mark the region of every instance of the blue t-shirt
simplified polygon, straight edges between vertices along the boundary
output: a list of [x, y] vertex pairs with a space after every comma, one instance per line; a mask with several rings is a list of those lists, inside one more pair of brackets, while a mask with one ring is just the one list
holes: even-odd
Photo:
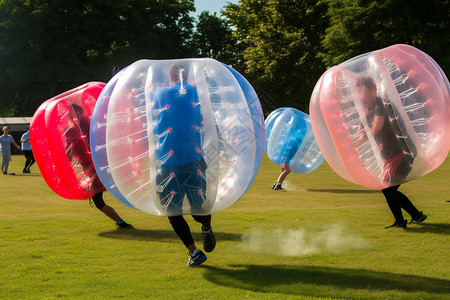
[[[23, 151], [32, 150], [30, 142], [22, 142], [21, 145], [21, 147]], [[26, 132], [22, 135], [21, 140], [28, 140], [28, 141], [30, 140], [29, 133], [28, 131]]]
[[198, 96], [196, 87], [192, 86], [185, 82], [181, 83], [179, 82], [170, 86], [164, 87], [159, 87], [154, 94], [154, 104], [153, 108], [156, 125], [154, 129], [154, 134], [159, 135], [158, 142], [158, 146], [156, 150], [157, 159], [162, 160], [162, 166], [179, 166], [199, 160], [203, 158], [201, 141], [202, 131], [202, 119]]

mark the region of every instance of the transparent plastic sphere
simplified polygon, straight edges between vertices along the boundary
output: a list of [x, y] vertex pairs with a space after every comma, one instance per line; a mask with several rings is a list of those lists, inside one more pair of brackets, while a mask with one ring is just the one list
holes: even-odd
[[30, 141], [37, 164], [45, 181], [54, 192], [64, 198], [85, 200], [100, 192], [106, 191], [96, 173], [92, 160], [89, 144], [90, 120], [97, 99], [105, 84], [100, 82], [90, 82], [52, 98], [42, 103], [35, 113], [30, 126]]
[[265, 121], [265, 144], [264, 149], [270, 160], [281, 166], [284, 163], [288, 163], [292, 172], [303, 174], [313, 171], [323, 163], [324, 158], [315, 139], [312, 128], [309, 115], [293, 108], [279, 108], [271, 113]]
[[416, 48], [406, 45], [395, 45], [383, 49], [358, 56], [328, 70], [321, 76], [314, 89], [310, 103], [310, 116], [316, 139], [323, 154], [330, 166], [341, 176], [348, 181], [374, 189], [381, 189], [403, 183], [427, 174], [440, 166], [447, 156], [450, 148], [449, 130], [450, 126], [450, 109], [449, 82], [443, 71], [431, 57]]
[[140, 60], [127, 67], [108, 84], [95, 109], [91, 129], [91, 144], [94, 162], [106, 187], [120, 201], [153, 215], [210, 214], [224, 209], [239, 199], [250, 186], [260, 165], [264, 142], [264, 124], [261, 106], [254, 90], [242, 76], [230, 67], [212, 59], [179, 59], [175, 60]]

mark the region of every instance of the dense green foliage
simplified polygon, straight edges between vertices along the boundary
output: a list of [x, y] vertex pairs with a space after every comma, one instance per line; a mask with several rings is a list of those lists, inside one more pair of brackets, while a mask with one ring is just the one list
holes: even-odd
[[276, 102], [281, 106], [295, 107], [307, 111], [312, 88], [320, 76], [325, 70], [325, 66], [317, 56], [318, 51], [321, 50], [321, 37], [328, 23], [325, 17], [326, 7], [323, 3], [313, 0], [263, 0], [259, 1], [249, 0], [242, 0], [239, 5], [229, 5], [225, 14], [236, 28], [235, 32], [238, 40], [244, 44], [243, 61], [240, 69], [248, 78], [258, 91], [264, 90]]
[[340, 63], [357, 55], [389, 46], [395, 44], [407, 44], [418, 48], [424, 51], [436, 60], [446, 73], [450, 72], [450, 57], [447, 50], [450, 45], [450, 29], [449, 25], [450, 11], [450, 2], [446, 0], [429, 0], [425, 1], [419, 0], [387, 0], [383, 1], [371, 0], [325, 0], [328, 4], [328, 15], [332, 26], [327, 27], [323, 42], [326, 51], [321, 54], [326, 64], [332, 66]]
[[211, 15], [206, 10], [199, 15], [196, 30], [193, 36], [193, 42], [192, 47], [199, 57], [212, 57], [220, 61], [235, 66], [238, 62], [238, 52], [236, 46], [237, 42], [235, 37], [233, 36], [233, 32], [226, 20], [218, 17], [216, 13]]
[[31, 115], [42, 101], [89, 81], [108, 81], [114, 67], [122, 68], [139, 59], [146, 58], [160, 59], [192, 56], [188, 46], [194, 26], [194, 20], [189, 14], [194, 8], [193, 0], [144, 0], [92, 1], [35, 0], [27, 1], [1, 0], [0, 6], [0, 88], [2, 92], [0, 106], [4, 114]]
[[340, 63], [352, 57], [398, 43], [410, 44], [432, 56], [447, 74], [450, 70], [450, 58], [446, 52], [450, 42], [449, 18], [450, 5], [448, 0], [388, 0], [384, 1], [368, 0], [242, 0], [237, 4], [228, 4], [219, 16], [203, 11], [196, 20], [190, 15], [195, 9], [193, 0], [119, 0], [115, 1], [93, 0], [64, 1], [60, 0], [0, 0], [0, 116], [30, 116], [42, 101], [89, 81], [108, 81], [112, 73], [140, 59], [165, 59], [189, 57], [211, 57], [231, 65], [248, 78], [262, 100], [269, 99], [274, 105], [265, 108], [267, 113], [276, 106], [291, 106], [307, 112], [310, 95], [317, 80], [326, 68]]

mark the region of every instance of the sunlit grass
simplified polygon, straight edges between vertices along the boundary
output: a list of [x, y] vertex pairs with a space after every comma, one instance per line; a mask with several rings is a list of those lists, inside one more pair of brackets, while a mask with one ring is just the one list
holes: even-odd
[[[167, 218], [149, 215], [125, 206], [106, 194], [105, 201], [137, 229], [130, 231], [118, 231], [115, 224], [87, 202], [62, 199], [50, 190], [34, 166], [31, 174], [20, 174], [24, 161], [22, 156], [14, 156], [10, 169], [16, 176], [1, 176], [0, 227], [0, 299], [52, 299], [56, 298], [107, 299], [121, 298], [132, 299], [154, 298], [175, 299], [254, 299], [321, 298], [444, 299], [450, 298], [450, 267], [448, 250], [450, 245], [450, 211], [450, 159], [433, 173], [403, 185], [400, 189], [429, 217], [423, 225], [410, 225], [407, 230], [397, 229], [387, 230], [383, 228], [394, 220], [381, 193], [348, 183], [335, 174], [326, 163], [314, 172], [304, 175], [292, 174], [288, 176], [284, 191], [274, 191], [270, 189], [279, 174], [279, 168], [265, 157], [255, 181], [244, 197], [227, 209], [213, 215], [213, 226], [218, 242], [216, 248], [202, 267], [186, 268], [187, 251], [172, 230]], [[187, 216], [197, 244], [201, 246], [200, 226]]]

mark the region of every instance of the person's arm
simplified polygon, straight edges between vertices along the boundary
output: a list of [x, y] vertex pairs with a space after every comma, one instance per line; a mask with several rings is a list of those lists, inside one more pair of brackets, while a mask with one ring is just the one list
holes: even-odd
[[374, 117], [374, 119], [372, 128], [372, 132], [375, 134], [381, 131], [382, 128], [385, 120], [385, 117], [382, 115], [378, 115]]
[[22, 138], [25, 136], [22, 136], [20, 142], [23, 143], [25, 142], [30, 143], [30, 141], [31, 140], [27, 139]]
[[21, 149], [19, 145], [15, 142], [14, 138], [12, 138], [12, 142], [16, 147], [19, 151]]
[[357, 148], [363, 144], [367, 139], [367, 136], [363, 126], [362, 123], [361, 123], [356, 134], [357, 138], [358, 137], [356, 141], [354, 143], [354, 147]]

